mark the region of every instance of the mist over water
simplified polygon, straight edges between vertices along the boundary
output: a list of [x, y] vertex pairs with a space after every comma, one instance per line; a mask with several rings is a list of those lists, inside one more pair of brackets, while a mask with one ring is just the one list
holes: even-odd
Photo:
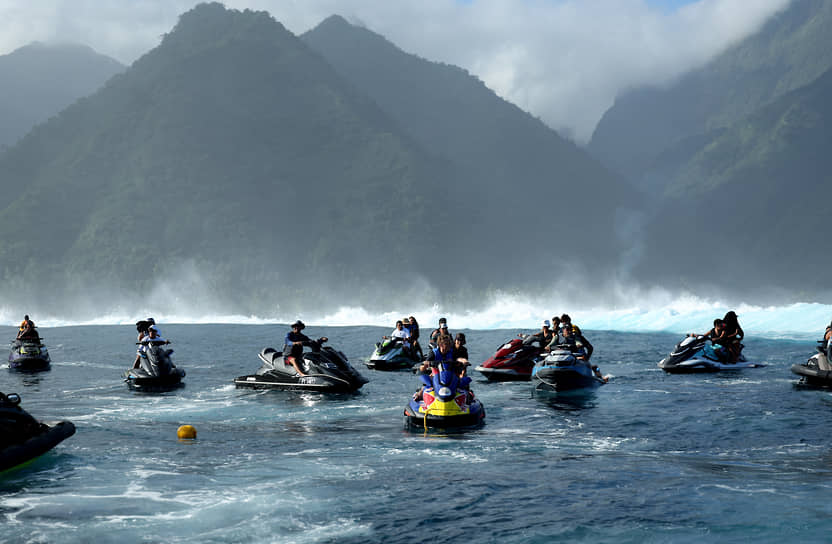
[[68, 312], [43, 310], [14, 303], [0, 304], [0, 325], [17, 325], [25, 313], [29, 314], [39, 327], [53, 327], [95, 324], [130, 324], [151, 315], [160, 323], [204, 324], [217, 323], [254, 324], [285, 324], [300, 318], [309, 325], [326, 326], [393, 326], [396, 320], [413, 314], [423, 329], [434, 329], [439, 317], [447, 317], [451, 329], [538, 329], [543, 320], [566, 312], [584, 329], [629, 332], [706, 332], [714, 319], [733, 309], [739, 314], [741, 324], [748, 335], [764, 335], [774, 338], [813, 338], [820, 335], [832, 317], [832, 305], [809, 302], [768, 305], [706, 297], [683, 292], [675, 293], [661, 289], [617, 289], [589, 296], [579, 290], [541, 290], [540, 294], [494, 291], [477, 305], [441, 301], [435, 291], [424, 291], [422, 296], [391, 296], [387, 305], [351, 303], [320, 308], [311, 307], [301, 312], [283, 310], [276, 303], [272, 312], [247, 312], [225, 307], [202, 283], [192, 283], [190, 289], [182, 285], [160, 285], [146, 296], [121, 298], [117, 295], [99, 298], [97, 304], [86, 297]]

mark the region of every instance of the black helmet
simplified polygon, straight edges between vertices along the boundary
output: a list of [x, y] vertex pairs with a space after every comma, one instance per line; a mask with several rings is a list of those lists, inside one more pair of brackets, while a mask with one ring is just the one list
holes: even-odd
[[293, 328], [295, 328], [296, 327], [300, 329], [298, 330], [301, 330], [305, 328], [305, 324], [302, 321], [298, 320], [290, 326]]

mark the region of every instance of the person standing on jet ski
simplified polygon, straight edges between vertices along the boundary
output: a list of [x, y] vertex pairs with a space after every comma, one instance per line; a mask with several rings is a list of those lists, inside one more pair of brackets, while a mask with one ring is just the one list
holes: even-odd
[[413, 349], [414, 354], [418, 354], [419, 359], [423, 359], [424, 357], [422, 350], [420, 346], [419, 341], [420, 331], [418, 323], [414, 316], [409, 316], [408, 321], [409, 326], [408, 329], [410, 333], [410, 342]]
[[[302, 321], [298, 320], [291, 325], [291, 331], [286, 334], [284, 345], [282, 352], [284, 356], [284, 361], [293, 366], [299, 376], [306, 376], [300, 367], [299, 361], [302, 357], [303, 350], [303, 346], [313, 346], [318, 344], [299, 331], [305, 328], [305, 324]], [[325, 336], [319, 340], [323, 342], [328, 340]]]

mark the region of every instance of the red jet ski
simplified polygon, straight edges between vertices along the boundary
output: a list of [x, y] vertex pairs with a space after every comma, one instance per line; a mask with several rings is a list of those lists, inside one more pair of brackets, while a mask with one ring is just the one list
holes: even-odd
[[489, 381], [530, 381], [535, 362], [541, 355], [543, 347], [538, 339], [531, 336], [524, 339], [516, 338], [507, 341], [498, 348], [495, 354], [475, 369], [485, 376]]

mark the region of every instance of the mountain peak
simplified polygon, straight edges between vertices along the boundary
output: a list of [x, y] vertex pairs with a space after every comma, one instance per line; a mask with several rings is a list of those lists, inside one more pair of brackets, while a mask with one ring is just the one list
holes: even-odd
[[222, 3], [212, 2], [199, 4], [181, 15], [178, 22], [171, 32], [165, 35], [162, 45], [172, 45], [183, 46], [192, 49], [197, 49], [208, 46], [216, 46], [232, 39], [274, 41], [289, 36], [294, 37], [285, 27], [265, 11], [239, 10], [228, 9]]

